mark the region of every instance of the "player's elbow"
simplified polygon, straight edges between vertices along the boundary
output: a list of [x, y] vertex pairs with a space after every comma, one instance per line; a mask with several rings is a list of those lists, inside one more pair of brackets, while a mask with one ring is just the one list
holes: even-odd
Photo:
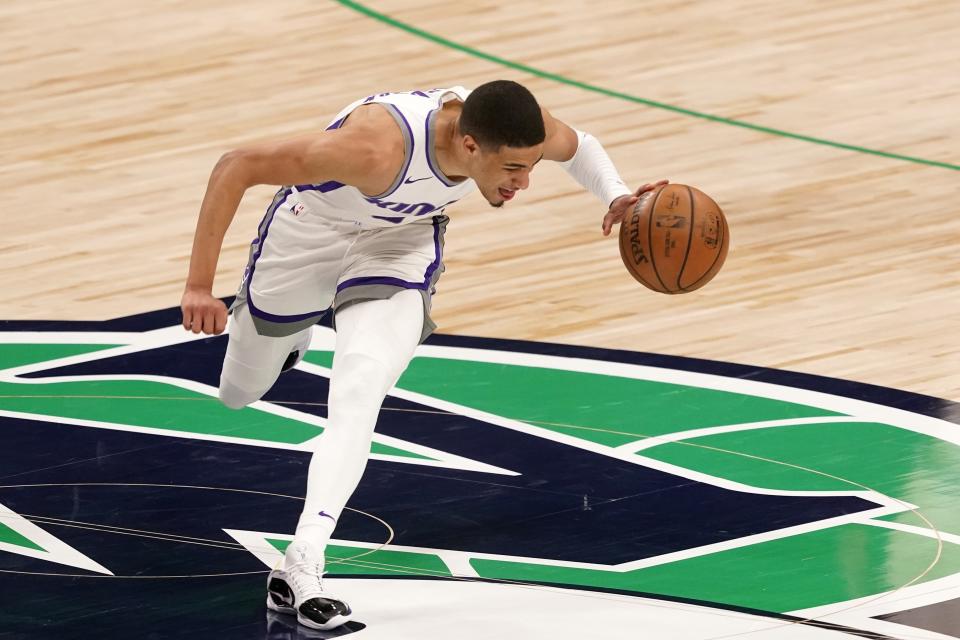
[[253, 160], [248, 152], [242, 149], [235, 149], [222, 154], [215, 165], [210, 180], [225, 181], [245, 189], [256, 184], [251, 180]]

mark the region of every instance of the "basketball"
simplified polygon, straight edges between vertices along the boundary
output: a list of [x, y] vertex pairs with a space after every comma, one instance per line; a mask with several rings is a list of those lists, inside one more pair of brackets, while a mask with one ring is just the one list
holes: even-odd
[[676, 294], [693, 291], [708, 283], [717, 273], [725, 261], [729, 244], [729, 228], [723, 212], [714, 200], [696, 188], [680, 184], [666, 184], [642, 195], [631, 212], [622, 220], [619, 236], [620, 255], [629, 273], [638, 281], [651, 290], [663, 293]]

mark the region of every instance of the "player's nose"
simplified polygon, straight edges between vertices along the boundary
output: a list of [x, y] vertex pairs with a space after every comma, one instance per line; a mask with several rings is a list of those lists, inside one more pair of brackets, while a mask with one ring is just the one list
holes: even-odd
[[527, 189], [529, 186], [529, 172], [524, 172], [515, 178], [512, 185], [514, 189]]

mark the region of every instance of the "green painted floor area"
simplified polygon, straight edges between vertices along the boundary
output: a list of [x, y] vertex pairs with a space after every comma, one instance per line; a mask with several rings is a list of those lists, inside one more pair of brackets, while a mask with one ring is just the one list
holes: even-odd
[[4, 524], [0, 523], [0, 543], [4, 543], [40, 551], [45, 551], [43, 548], [11, 528]]
[[[864, 525], [852, 524], [624, 573], [474, 559], [471, 564], [482, 577], [593, 586], [680, 597], [778, 612], [785, 612], [868, 596], [900, 587], [921, 574], [935, 557], [936, 541], [901, 532]], [[960, 571], [960, 546], [949, 545], [939, 562], [923, 581], [943, 577]]]
[[179, 432], [229, 436], [241, 438], [266, 439], [274, 442], [299, 443], [319, 435], [321, 428], [251, 409], [231, 410], [224, 406], [215, 398], [174, 386], [151, 381], [121, 380], [90, 381], [41, 384], [0, 383], [0, 407], [7, 410], [155, 428]]
[[[431, 554], [389, 550], [379, 550], [369, 553], [364, 549], [330, 544], [326, 550], [326, 568], [331, 576], [342, 575], [367, 575], [372, 576], [383, 575], [387, 576], [420, 575], [444, 577], [452, 575], [438, 556]], [[279, 551], [284, 552], [291, 541], [271, 539], [266, 540]]]
[[332, 368], [333, 355], [332, 351], [309, 350], [304, 357], [304, 361], [328, 368]]
[[[235, 411], [224, 406], [216, 398], [171, 385], [153, 381], [121, 380], [92, 380], [85, 381], [39, 384], [0, 383], [0, 409], [27, 413], [97, 421], [167, 430], [174, 433], [218, 435], [290, 444], [299, 444], [323, 432], [320, 427], [250, 408]], [[396, 447], [373, 442], [371, 453], [418, 459], [431, 459]]]
[[[917, 505], [919, 513], [922, 517], [912, 510], [878, 518], [880, 520], [930, 529], [930, 523], [938, 532], [960, 536], [960, 499], [954, 497], [950, 499], [943, 499], [937, 497], [932, 499], [925, 499], [921, 505]], [[938, 504], [931, 504], [934, 500]]]
[[75, 344], [25, 344], [3, 343], [0, 347], [0, 369], [11, 368], [86, 353], [112, 348], [121, 345], [113, 345], [97, 344], [93, 345]]
[[[509, 418], [522, 421], [604, 445], [617, 446], [635, 441], [639, 438], [698, 428], [778, 419], [839, 415], [819, 408], [747, 395], [673, 384], [553, 369], [436, 358], [416, 357], [397, 383], [398, 387]], [[329, 368], [332, 358], [330, 352], [310, 351], [305, 360]]]
[[[858, 423], [853, 422], [786, 426], [721, 434], [692, 439], [683, 443], [669, 443], [640, 452], [645, 456], [737, 482], [770, 489], [860, 491], [863, 486], [915, 505], [942, 530], [960, 534], [960, 447], [932, 437], [881, 423]], [[895, 521], [918, 526], [926, 526], [913, 513], [896, 516]], [[807, 468], [803, 469], [747, 457], [738, 454], [757, 456]], [[806, 469], [814, 470], [852, 481], [848, 482], [814, 473]], [[726, 450], [707, 449], [702, 446]]]

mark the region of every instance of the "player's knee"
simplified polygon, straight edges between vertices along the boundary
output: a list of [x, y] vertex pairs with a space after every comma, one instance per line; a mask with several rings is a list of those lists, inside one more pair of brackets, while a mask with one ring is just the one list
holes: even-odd
[[390, 375], [387, 365], [374, 358], [361, 354], [348, 354], [342, 358], [337, 367], [331, 382], [329, 402], [332, 406], [340, 403], [351, 404], [368, 400], [380, 400], [390, 387]]
[[221, 402], [230, 409], [240, 409], [259, 399], [264, 394], [248, 391], [234, 385], [227, 381], [221, 380], [218, 396]]

